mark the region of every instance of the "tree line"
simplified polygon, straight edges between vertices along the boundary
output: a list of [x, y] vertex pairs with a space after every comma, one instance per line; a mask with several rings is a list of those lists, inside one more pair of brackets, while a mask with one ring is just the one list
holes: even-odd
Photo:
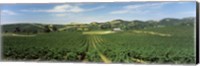
[[[13, 33], [29, 33], [27, 34], [33, 33], [31, 34], [44, 33], [54, 32], [58, 31], [58, 29], [67, 27], [67, 28], [63, 30], [66, 31], [83, 31], [100, 30], [112, 30], [114, 28], [119, 28], [123, 30], [132, 30], [137, 29], [154, 28], [166, 26], [178, 26], [176, 25], [183, 26], [194, 26], [194, 24], [195, 18], [193, 17], [189, 17], [180, 19], [174, 18], [165, 18], [158, 21], [153, 20], [149, 20], [145, 21], [139, 20], [127, 21], [119, 19], [114, 20], [105, 22], [92, 22], [89, 24], [75, 24], [59, 25], [42, 25], [43, 28], [38, 29], [38, 28], [33, 27], [28, 29], [20, 28], [22, 27], [26, 27], [24, 26], [18, 26], [14, 28]], [[3, 29], [6, 31], [4, 31], [5, 33], [10, 32], [6, 29]]]

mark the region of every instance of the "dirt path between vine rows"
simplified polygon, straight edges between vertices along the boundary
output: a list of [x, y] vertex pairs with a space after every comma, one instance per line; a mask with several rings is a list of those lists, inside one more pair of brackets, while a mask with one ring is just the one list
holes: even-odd
[[101, 44], [99, 43], [103, 42], [102, 38], [98, 37], [100, 36], [91, 35], [90, 38], [91, 38], [90, 42], [91, 40], [91, 45], [93, 46], [95, 50], [97, 50], [98, 53], [100, 57], [104, 63], [111, 63], [111, 59], [110, 61], [101, 51], [100, 53], [98, 46], [97, 48], [97, 44]]

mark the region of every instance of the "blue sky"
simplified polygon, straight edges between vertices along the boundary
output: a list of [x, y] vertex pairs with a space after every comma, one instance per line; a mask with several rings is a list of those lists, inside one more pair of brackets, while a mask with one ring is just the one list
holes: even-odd
[[122, 2], [120, 3], [115, 2], [111, 3], [70, 3], [50, 4], [1, 4], [1, 24], [23, 23], [34, 23], [53, 24], [60, 24], [79, 23], [88, 23], [96, 21], [97, 22], [101, 22], [110, 21], [115, 19], [132, 20], [159, 20], [163, 18], [169, 18], [167, 17], [174, 18], [193, 17], [195, 17], [196, 13], [196, 2]]

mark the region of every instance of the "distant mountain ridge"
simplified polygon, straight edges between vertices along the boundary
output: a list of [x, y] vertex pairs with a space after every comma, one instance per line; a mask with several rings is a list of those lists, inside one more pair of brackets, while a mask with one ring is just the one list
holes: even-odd
[[137, 29], [142, 29], [151, 27], [168, 26], [180, 25], [193, 26], [195, 21], [195, 17], [187, 17], [185, 18], [180, 19], [174, 18], [165, 18], [159, 21], [149, 20], [145, 21], [137, 20], [129, 21], [118, 19], [110, 21], [104, 22], [92, 22], [89, 24], [67, 24], [63, 25], [55, 24], [47, 24], [31, 23], [25, 23], [11, 24], [1, 25], [3, 29], [3, 32], [13, 32], [16, 28], [20, 28], [22, 30], [20, 31], [32, 32], [36, 31], [39, 32], [43, 32], [45, 28], [46, 27], [53, 26], [57, 29], [61, 29], [65, 31], [74, 31], [78, 30], [82, 31], [87, 30], [110, 30], [114, 28], [120, 28], [124, 30]]

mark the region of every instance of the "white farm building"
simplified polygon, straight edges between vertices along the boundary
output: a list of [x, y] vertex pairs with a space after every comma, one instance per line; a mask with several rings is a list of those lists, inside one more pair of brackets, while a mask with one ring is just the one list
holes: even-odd
[[113, 31], [123, 31], [119, 28], [113, 28]]

